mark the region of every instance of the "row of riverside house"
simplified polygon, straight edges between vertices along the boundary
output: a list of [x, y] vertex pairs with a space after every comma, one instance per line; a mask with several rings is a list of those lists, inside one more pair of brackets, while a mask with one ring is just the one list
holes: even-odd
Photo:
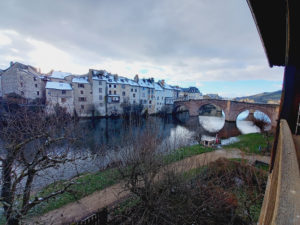
[[42, 74], [33, 67], [16, 62], [11, 64], [9, 68], [0, 72], [0, 98], [5, 98], [19, 96], [27, 102], [38, 102], [45, 104], [49, 113], [53, 112], [55, 107], [59, 106], [72, 115], [76, 114], [78, 117], [107, 116], [123, 114], [124, 106], [142, 106], [144, 112], [146, 111], [150, 114], [157, 113], [163, 111], [170, 112], [173, 106], [175, 100], [183, 99], [185, 100], [202, 98], [202, 94], [197, 88], [193, 87], [186, 89], [179, 88], [178, 86], [170, 86], [163, 80], [155, 82], [153, 78], [145, 79], [140, 79], [138, 75], [131, 79], [106, 72], [105, 70], [98, 70], [90, 69], [88, 73], [84, 75], [76, 75], [69, 73], [56, 71], [52, 71], [48, 74]]

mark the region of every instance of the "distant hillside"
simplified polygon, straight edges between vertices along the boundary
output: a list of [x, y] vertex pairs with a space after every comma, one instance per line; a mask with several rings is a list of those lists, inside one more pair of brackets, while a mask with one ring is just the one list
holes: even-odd
[[260, 103], [274, 103], [278, 104], [280, 102], [281, 94], [281, 90], [273, 92], [266, 92], [250, 96], [243, 97], [239, 97], [235, 98], [235, 100], [240, 101], [244, 101]]

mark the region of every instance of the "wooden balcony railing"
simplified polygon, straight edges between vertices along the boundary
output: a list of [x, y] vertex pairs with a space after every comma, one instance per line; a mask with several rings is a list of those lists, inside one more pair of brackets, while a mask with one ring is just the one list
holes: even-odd
[[297, 158], [297, 153], [292, 134], [286, 120], [280, 120], [280, 130], [277, 148], [273, 170], [269, 175], [268, 182], [266, 189], [264, 200], [259, 220], [259, 225], [296, 225], [300, 224], [300, 179], [299, 162]]

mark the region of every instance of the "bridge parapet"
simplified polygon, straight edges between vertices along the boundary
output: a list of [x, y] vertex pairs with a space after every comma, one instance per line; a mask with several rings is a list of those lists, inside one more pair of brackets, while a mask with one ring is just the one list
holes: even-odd
[[293, 225], [300, 224], [300, 178], [299, 161], [297, 157], [297, 152], [291, 132], [287, 123], [285, 120], [280, 120], [280, 130], [274, 165], [272, 172], [269, 176], [263, 204], [258, 225], [269, 225], [273, 224], [280, 225]]

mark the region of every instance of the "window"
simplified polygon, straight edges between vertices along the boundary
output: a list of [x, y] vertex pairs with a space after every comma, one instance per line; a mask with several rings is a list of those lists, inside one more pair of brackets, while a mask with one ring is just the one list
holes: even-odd
[[158, 95], [157, 100], [159, 100], [159, 96]]
[[134, 99], [133, 104], [136, 104], [136, 101]]
[[133, 89], [131, 89], [131, 92], [133, 92]]
[[111, 88], [111, 84], [109, 84], [109, 88]]
[[102, 93], [102, 88], [99, 88], [99, 93]]
[[99, 95], [99, 100], [103, 100], [103, 96], [101, 95]]
[[122, 95], [123, 96], [127, 95], [126, 94], [123, 90]]
[[134, 99], [135, 98], [135, 94], [133, 94]]
[[51, 93], [52, 92], [48, 91], [48, 95], [51, 95]]
[[135, 92], [137, 92], [137, 89], [135, 89]]
[[36, 89], [38, 85], [36, 83], [35, 85]]
[[102, 81], [99, 81], [99, 85], [102, 85]]
[[78, 88], [84, 88], [84, 84], [78, 84]]
[[144, 103], [143, 102], [143, 100], [140, 100], [140, 104]]
[[85, 97], [79, 97], [78, 100], [79, 102], [83, 102], [87, 100], [86, 99]]
[[33, 77], [33, 80], [36, 81], [37, 80], [36, 77]]
[[114, 88], [116, 88], [116, 85], [114, 85]]
[[144, 100], [144, 104], [146, 104], [146, 102], [148, 101]]
[[83, 94], [85, 93], [81, 90], [80, 93]]
[[25, 92], [21, 91], [21, 95], [24, 95], [24, 93]]
[[102, 107], [103, 107], [103, 103], [100, 103], [99, 106]]
[[21, 81], [20, 86], [23, 87], [23, 83]]
[[125, 85], [123, 84], [122, 83], [122, 88], [125, 89]]
[[109, 94], [111, 95], [111, 90], [109, 90]]
[[37, 91], [37, 95], [39, 95], [39, 91]]
[[116, 94], [116, 91], [114, 91], [114, 94]]
[[66, 102], [66, 98], [61, 98], [61, 103], [65, 103]]
[[113, 97], [112, 100], [116, 102], [120, 101], [119, 100], [119, 97]]
[[151, 100], [149, 100], [149, 104], [151, 104]]
[[119, 102], [120, 101], [120, 97], [118, 96], [108, 96], [108, 103], [115, 102]]
[[84, 109], [84, 105], [81, 105], [81, 109]]
[[66, 94], [66, 90], [62, 90], [62, 94]]

